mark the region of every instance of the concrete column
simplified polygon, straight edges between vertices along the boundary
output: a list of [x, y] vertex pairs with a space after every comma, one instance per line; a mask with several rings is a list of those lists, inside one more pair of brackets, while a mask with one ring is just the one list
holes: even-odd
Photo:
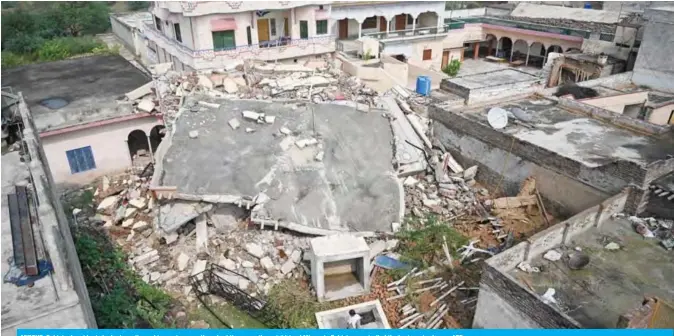
[[154, 163], [154, 154], [152, 148], [151, 140], [150, 136], [147, 136], [148, 147], [152, 162]]
[[417, 17], [412, 16], [413, 19], [412, 22], [413, 20], [412, 29], [414, 31], [416, 27], [415, 28], [416, 24], [416, 19]]
[[495, 57], [498, 57], [500, 45], [501, 43], [501, 39], [498, 39], [497, 41], [496, 48]]
[[473, 59], [476, 60], [479, 58], [479, 51], [480, 43], [477, 43], [477, 42], [473, 44], [474, 51], [473, 55]]
[[511, 46], [511, 50], [510, 57], [509, 61], [512, 62], [513, 55], [514, 51], [514, 43], [512, 48]]
[[387, 18], [389, 17], [385, 17], [387, 23], [386, 28], [386, 35], [388, 36], [390, 32], [390, 27], [392, 22], [393, 21]]
[[358, 38], [360, 39], [362, 36], [362, 22], [358, 21], [357, 20], [358, 24], [359, 30]]

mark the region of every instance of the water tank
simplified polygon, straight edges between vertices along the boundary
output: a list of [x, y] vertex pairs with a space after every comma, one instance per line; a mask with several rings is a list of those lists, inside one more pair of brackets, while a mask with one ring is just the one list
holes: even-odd
[[431, 88], [431, 78], [427, 76], [418, 76], [416, 83], [416, 91], [417, 93], [422, 95], [427, 96], [430, 94]]
[[592, 9], [592, 4], [588, 2], [587, 1], [584, 5], [584, 9]]

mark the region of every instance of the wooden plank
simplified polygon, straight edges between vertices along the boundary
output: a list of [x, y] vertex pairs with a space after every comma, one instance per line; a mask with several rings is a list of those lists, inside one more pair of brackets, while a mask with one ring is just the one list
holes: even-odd
[[29, 207], [27, 187], [17, 186], [16, 189], [21, 227], [21, 236], [23, 245], [24, 261], [24, 273], [29, 276], [33, 276], [39, 273], [37, 257], [37, 253], [35, 247], [34, 237]]
[[17, 194], [8, 194], [8, 205], [10, 218], [10, 222], [12, 241], [14, 260], [14, 265], [20, 268], [24, 268], [25, 262], [23, 251], [23, 245], [21, 233], [21, 221], [19, 211], [19, 207], [17, 198]]
[[494, 208], [499, 209], [506, 209], [522, 207], [524, 206], [537, 204], [537, 199], [536, 195], [528, 195], [526, 196], [510, 197], [506, 197], [495, 199], [493, 201]]

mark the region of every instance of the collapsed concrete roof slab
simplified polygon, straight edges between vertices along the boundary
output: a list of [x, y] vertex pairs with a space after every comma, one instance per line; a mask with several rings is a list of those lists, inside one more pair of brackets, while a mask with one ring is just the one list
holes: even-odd
[[[177, 119], [172, 137], [161, 164], [163, 171], [158, 185], [177, 188], [173, 198], [234, 203], [249, 199], [256, 203], [252, 216], [254, 222], [289, 228], [299, 232], [321, 235], [347, 231], [371, 232], [391, 230], [391, 222], [399, 222], [402, 205], [402, 188], [393, 170], [393, 138], [390, 122], [381, 116], [384, 111], [365, 113], [349, 107], [332, 104], [287, 103], [241, 100], [220, 100], [207, 97], [189, 97]], [[262, 116], [258, 121], [242, 117], [244, 110], [275, 117], [274, 123], [265, 123]], [[234, 129], [228, 122], [236, 118], [241, 126]], [[210, 104], [198, 104], [199, 99]]]

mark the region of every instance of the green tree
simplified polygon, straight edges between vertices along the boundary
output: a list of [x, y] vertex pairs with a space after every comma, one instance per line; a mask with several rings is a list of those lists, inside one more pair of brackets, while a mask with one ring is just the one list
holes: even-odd
[[461, 65], [460, 61], [456, 59], [454, 59], [442, 69], [443, 72], [451, 77], [455, 77], [458, 73], [460, 69]]
[[149, 2], [147, 1], [129, 1], [127, 4], [129, 10], [134, 11], [147, 10], [149, 7]]

